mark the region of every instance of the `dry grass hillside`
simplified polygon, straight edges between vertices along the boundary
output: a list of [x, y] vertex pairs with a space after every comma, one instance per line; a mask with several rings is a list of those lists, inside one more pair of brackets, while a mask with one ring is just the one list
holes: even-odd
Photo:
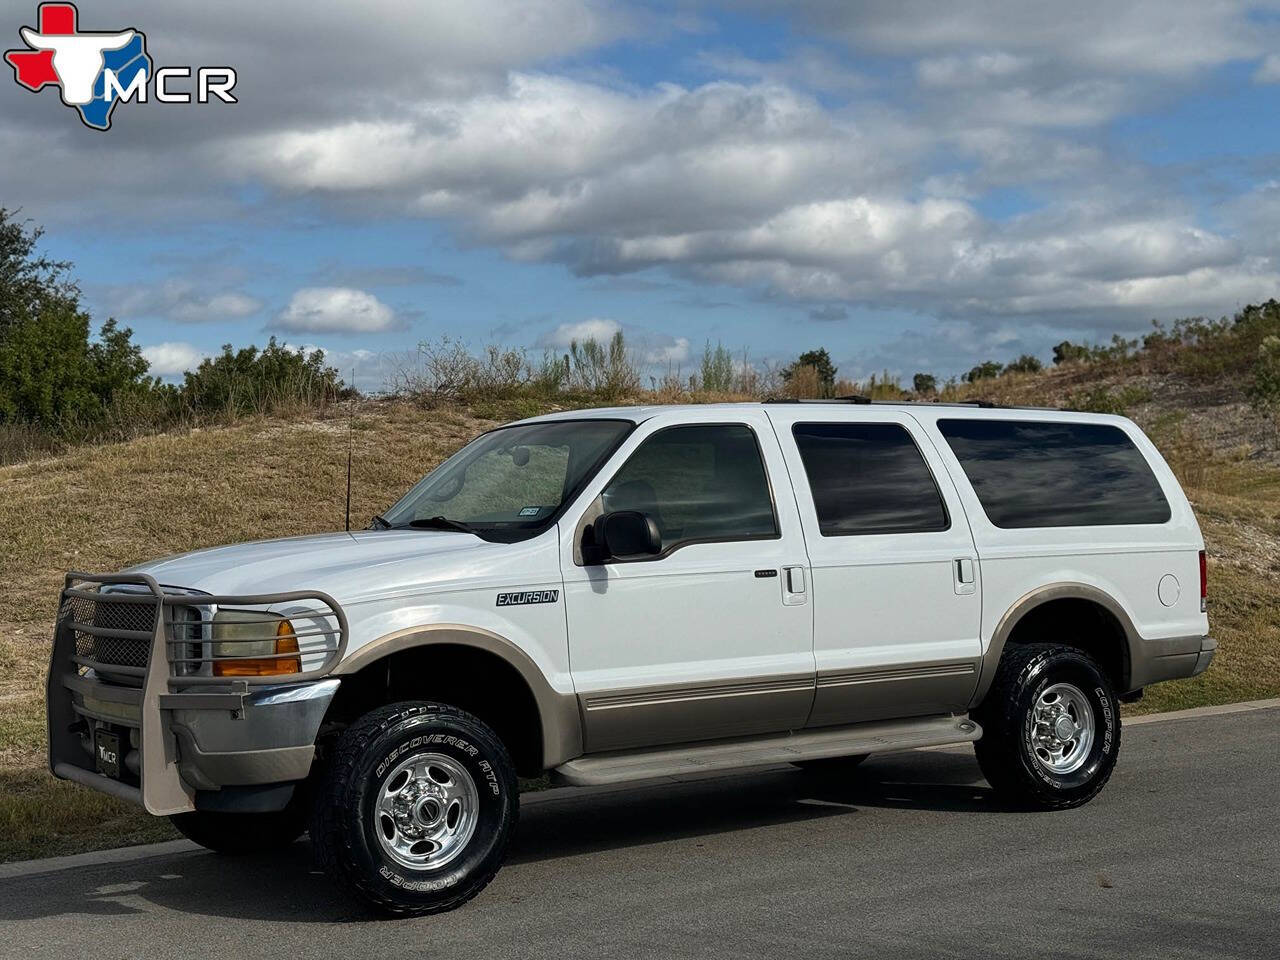
[[[331, 419], [263, 420], [76, 449], [48, 459], [0, 468], [0, 770], [0, 861], [169, 837], [169, 827], [109, 798], [51, 779], [44, 770], [43, 682], [58, 592], [65, 570], [109, 571], [161, 555], [216, 544], [329, 530], [341, 525], [348, 423], [340, 414]], [[1102, 391], [1140, 421], [1166, 453], [1196, 506], [1209, 544], [1213, 625], [1222, 647], [1213, 669], [1201, 677], [1153, 688], [1135, 712], [1280, 696], [1280, 474], [1275, 422], [1247, 407], [1237, 386], [1185, 384], [1166, 374], [1100, 376], [1097, 370], [1081, 367], [990, 380], [965, 390], [1010, 402], [1080, 406], [1087, 395], [1096, 407]], [[494, 421], [490, 418], [537, 412], [532, 401], [512, 410], [494, 406], [425, 408], [401, 401], [361, 403], [354, 420], [355, 462], [353, 522], [362, 526], [437, 462]]]

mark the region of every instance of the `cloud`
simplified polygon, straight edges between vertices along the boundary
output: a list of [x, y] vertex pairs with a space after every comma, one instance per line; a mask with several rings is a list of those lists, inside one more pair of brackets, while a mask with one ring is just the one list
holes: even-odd
[[369, 333], [403, 329], [402, 324], [391, 309], [371, 294], [357, 289], [341, 287], [312, 287], [301, 289], [294, 293], [289, 303], [276, 319], [275, 328], [290, 332]]
[[695, 64], [705, 72], [721, 77], [729, 77], [791, 85], [811, 90], [844, 93], [868, 89], [873, 84], [870, 79], [827, 51], [812, 47], [801, 47], [776, 60], [762, 60], [749, 57], [735, 51], [701, 51], [695, 59]]
[[[10, 163], [0, 170], [0, 195], [22, 196], [28, 211], [77, 224], [172, 221], [258, 230], [305, 220], [328, 225], [421, 218], [465, 248], [489, 247], [519, 261], [559, 265], [597, 291], [722, 284], [838, 322], [844, 304], [971, 322], [989, 330], [1062, 318], [1107, 330], [1166, 311], [1220, 313], [1238, 301], [1271, 294], [1280, 276], [1280, 251], [1262, 205], [1220, 200], [1195, 184], [1240, 180], [1145, 160], [1142, 147], [1118, 141], [1116, 120], [1164, 110], [1242, 63], [1263, 83], [1280, 79], [1280, 22], [1241, 0], [1136, 0], [1122, 5], [1096, 0], [1055, 7], [1008, 0], [940, 7], [931, 0], [852, 4], [842, 0], [745, 0], [789, 38], [765, 58], [726, 48], [714, 30], [723, 10], [668, 18], [611, 0], [481, 0], [463, 7], [437, 0], [405, 8], [395, 0], [373, 0], [359, 7], [232, 0], [215, 8], [143, 1], [136, 17], [171, 62], [233, 63], [242, 75], [236, 107], [119, 110], [118, 129], [87, 152], [67, 114], [34, 96], [18, 95], [0, 120], [0, 149], [16, 156], [34, 140], [42, 146], [38, 171]], [[367, 290], [454, 282], [419, 265], [332, 265], [309, 277], [277, 321], [283, 331], [374, 332], [405, 326], [407, 307], [394, 312]], [[128, 312], [190, 323], [248, 316], [263, 305], [240, 285], [199, 276], [134, 299]], [[661, 36], [663, 30], [688, 31], [678, 65], [611, 58], [614, 44]], [[538, 341], [562, 349], [574, 335], [611, 336], [616, 320], [562, 324]], [[89, 205], [62, 185], [110, 183]], [[678, 341], [656, 335], [647, 349], [680, 355]], [[1231, 162], [1252, 148], [1235, 144]]]
[[317, 281], [336, 286], [363, 287], [370, 286], [463, 286], [463, 279], [451, 274], [433, 272], [419, 265], [346, 266], [335, 263], [330, 263], [314, 271]]
[[844, 0], [758, 0], [752, 5], [772, 11], [783, 10], [832, 38], [840, 39], [856, 50], [884, 56], [934, 56], [958, 50], [991, 51], [1108, 75], [1135, 74], [1172, 78], [1263, 53], [1276, 31], [1253, 16], [1258, 4], [1242, 0], [1203, 3], [1198, 0], [1132, 0], [1121, 5], [1110, 0], [1083, 0], [1067, 5], [1029, 7], [1021, 0], [996, 0], [939, 7], [933, 0], [897, 0], [891, 3], [849, 3]]
[[651, 335], [642, 339], [639, 350], [639, 359], [646, 365], [662, 367], [677, 367], [690, 361], [691, 355], [690, 342], [687, 337], [675, 337]]
[[196, 282], [182, 278], [172, 278], [154, 286], [110, 286], [105, 289], [102, 296], [108, 313], [126, 321], [135, 317], [153, 317], [182, 324], [217, 323], [247, 318], [261, 310], [262, 301], [240, 290], [211, 291], [200, 287]]
[[566, 349], [574, 342], [582, 343], [588, 340], [594, 340], [603, 344], [607, 342], [622, 329], [621, 324], [615, 320], [607, 318], [593, 318], [583, 321], [562, 323], [552, 330], [545, 333], [538, 339], [537, 345], [557, 349]]
[[166, 342], [143, 347], [141, 352], [148, 365], [148, 373], [153, 376], [164, 377], [179, 376], [187, 371], [195, 369], [207, 354], [191, 344], [183, 342]]
[[811, 308], [808, 314], [809, 318], [821, 322], [835, 322], [847, 320], [850, 314], [846, 307], [836, 304], [829, 304], [818, 307]]
[[1255, 82], [1265, 84], [1280, 83], [1280, 54], [1273, 53], [1263, 59], [1254, 75]]

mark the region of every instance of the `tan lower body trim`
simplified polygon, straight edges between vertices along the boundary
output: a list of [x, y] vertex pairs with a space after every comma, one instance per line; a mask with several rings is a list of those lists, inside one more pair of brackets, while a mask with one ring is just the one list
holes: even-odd
[[716, 683], [700, 682], [580, 695], [586, 750], [590, 753], [634, 747], [752, 735], [802, 727], [813, 702], [815, 682], [811, 673], [755, 679], [738, 679]]

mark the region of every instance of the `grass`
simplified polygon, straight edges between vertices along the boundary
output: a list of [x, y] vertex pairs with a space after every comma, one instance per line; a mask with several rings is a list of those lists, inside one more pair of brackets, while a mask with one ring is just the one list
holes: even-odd
[[[159, 556], [211, 545], [332, 530], [341, 525], [349, 422], [338, 410], [326, 417], [297, 420], [257, 419], [227, 426], [148, 436], [120, 443], [76, 448], [35, 462], [0, 467], [0, 693], [0, 862], [173, 837], [170, 826], [108, 797], [53, 779], [45, 772], [44, 677], [57, 598], [65, 570], [110, 571]], [[1224, 448], [1219, 440], [1236, 434], [1205, 426], [1213, 411], [1177, 409], [1175, 400], [1143, 384], [1141, 419], [1169, 458], [1197, 509], [1209, 546], [1213, 629], [1222, 646], [1212, 669], [1202, 677], [1155, 686], [1129, 712], [1137, 713], [1280, 696], [1280, 614], [1273, 599], [1280, 594], [1280, 474], [1265, 436], [1257, 449]], [[362, 403], [351, 425], [354, 452], [352, 525], [362, 527], [440, 460], [497, 419], [540, 413], [548, 407], [525, 399], [464, 410], [444, 405], [428, 409], [397, 401]], [[1000, 386], [1016, 403], [1015, 389], [1041, 398], [1091, 388], [1073, 372], [1069, 382], [1019, 375]], [[1124, 385], [1105, 384], [1120, 396]]]

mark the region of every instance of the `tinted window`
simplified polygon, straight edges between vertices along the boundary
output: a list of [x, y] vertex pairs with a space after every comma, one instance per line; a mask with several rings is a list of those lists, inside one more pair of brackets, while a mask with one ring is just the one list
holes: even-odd
[[1125, 433], [1117, 427], [1101, 424], [957, 419], [939, 421], [938, 425], [964, 469], [989, 519], [996, 526], [1010, 528], [1162, 523], [1170, 519], [1170, 508], [1146, 461]]
[[661, 533], [663, 553], [690, 541], [750, 539], [777, 536], [778, 531], [766, 474], [754, 433], [744, 425], [690, 425], [664, 430], [645, 440], [613, 479], [602, 495], [604, 511], [637, 510], [652, 516]]
[[822, 536], [834, 536], [939, 531], [949, 528], [948, 516], [935, 482], [916, 444], [903, 426], [886, 423], [814, 423], [794, 425], [793, 431], [814, 500]]

